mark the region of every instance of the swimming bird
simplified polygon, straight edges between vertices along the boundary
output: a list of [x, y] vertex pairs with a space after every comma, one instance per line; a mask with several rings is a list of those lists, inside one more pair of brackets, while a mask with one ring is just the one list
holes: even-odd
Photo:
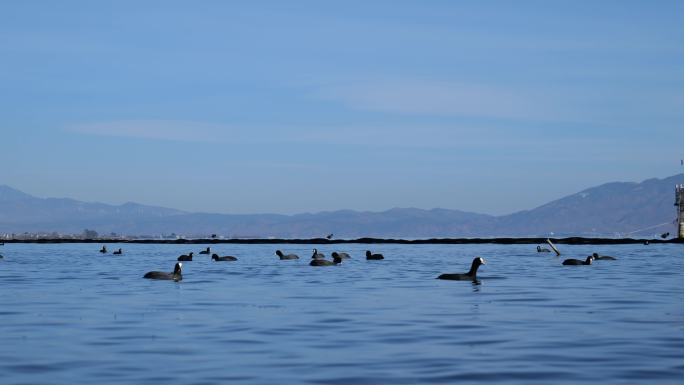
[[206, 250], [200, 251], [199, 254], [210, 254], [210, 247], [207, 247]]
[[313, 250], [312, 259], [324, 259], [325, 257], [326, 256], [322, 253], [318, 252], [318, 251], [315, 247]]
[[333, 236], [333, 234], [331, 233], [327, 235], [326, 238], [326, 239], [331, 240]]
[[593, 253], [592, 256], [594, 260], [617, 260], [617, 258], [610, 256], [602, 256], [596, 253]]
[[331, 254], [333, 258], [337, 258], [335, 257], [342, 259], [349, 259], [351, 258], [349, 254], [344, 252], [339, 252], [341, 253], [336, 252], [332, 252], [332, 254]]
[[182, 272], [181, 274], [182, 263], [177, 262], [172, 273], [153, 271], [147, 273], [142, 277], [148, 279], [167, 280], [171, 280], [178, 281], [182, 280]]
[[183, 255], [179, 256], [177, 260], [180, 261], [192, 261], [193, 256], [193, 252], [191, 252], [187, 255]]
[[568, 259], [564, 260], [562, 264], [565, 265], [591, 265], [594, 259], [594, 257], [592, 256], [588, 256], [585, 261], [580, 260], [576, 259]]
[[341, 263], [342, 259], [338, 257], [334, 257], [332, 262], [328, 260], [322, 259], [312, 259], [309, 265], [312, 266], [333, 266]]
[[371, 251], [367, 250], [365, 254], [367, 260], [380, 260], [384, 259], [384, 256], [381, 254], [372, 254]]
[[237, 261], [237, 258], [233, 256], [226, 256], [220, 257], [220, 256], [216, 254], [212, 254], [211, 258], [215, 261]]
[[122, 254], [122, 250], [120, 247], [118, 250], [113, 252], [112, 254], [116, 255], [120, 255]]
[[107, 253], [107, 250], [105, 245], [104, 244], [100, 250], [100, 253]]
[[537, 252], [551, 252], [551, 250], [547, 248], [542, 248], [542, 247], [538, 245], [537, 248]]
[[0, 255], [0, 259], [4, 259], [4, 256], [2, 255]]
[[276, 255], [279, 256], [280, 260], [290, 260], [299, 259], [299, 257], [295, 254], [283, 254], [281, 250], [276, 250]]
[[442, 274], [436, 278], [438, 279], [449, 280], [474, 281], [477, 280], [476, 276], [478, 268], [480, 267], [480, 265], [486, 264], [484, 258], [480, 257], [475, 257], [472, 262], [470, 270], [466, 273], [452, 273]]
[[669, 237], [670, 233], [669, 232], [665, 232], [667, 233], [664, 233], [660, 235], [662, 239], [667, 239], [665, 238]]

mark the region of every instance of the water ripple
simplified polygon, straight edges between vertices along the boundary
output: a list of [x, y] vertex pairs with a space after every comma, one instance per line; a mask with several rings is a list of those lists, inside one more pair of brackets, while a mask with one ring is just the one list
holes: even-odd
[[[682, 327], [684, 319], [684, 272], [679, 245], [653, 245], [647, 248], [631, 245], [602, 246], [599, 252], [618, 256], [620, 260], [574, 269], [563, 268], [560, 258], [540, 257], [531, 245], [376, 245], [387, 258], [379, 263], [362, 258], [367, 245], [320, 246], [320, 252], [345, 251], [353, 258], [332, 268], [311, 268], [307, 259], [281, 262], [272, 255], [276, 249], [310, 256], [309, 245], [210, 245], [218, 253], [238, 256], [239, 262], [220, 264], [201, 258], [184, 265], [183, 282], [142, 280], [145, 271], [171, 269], [178, 255], [207, 247], [200, 245], [125, 245], [127, 259], [100, 256], [93, 244], [35, 245], [12, 245], [11, 258], [3, 261], [0, 279], [4, 291], [0, 299], [0, 372], [3, 384], [139, 384], [163, 382], [172, 385], [230, 383], [247, 384], [335, 384], [518, 383], [679, 383], [684, 376]], [[474, 255], [484, 255], [488, 261], [479, 275], [479, 283], [439, 281], [433, 278], [446, 271], [465, 271]], [[597, 250], [593, 245], [563, 246], [566, 255], [588, 255]]]

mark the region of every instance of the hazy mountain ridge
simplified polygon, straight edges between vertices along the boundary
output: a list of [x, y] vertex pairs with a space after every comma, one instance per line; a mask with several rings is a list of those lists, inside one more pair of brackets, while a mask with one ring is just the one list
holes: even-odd
[[493, 230], [498, 234], [521, 235], [542, 235], [550, 233], [581, 235], [625, 233], [642, 233], [649, 234], [674, 229], [674, 223], [669, 227], [654, 228], [638, 232], [636, 230], [672, 221], [677, 217], [674, 205], [674, 185], [684, 183], [684, 173], [663, 179], [649, 179], [640, 183], [630, 182], [613, 182], [590, 188], [527, 211], [523, 211], [497, 218], [497, 224]]
[[[159, 218], [187, 214], [183, 211], [167, 208], [143, 205], [131, 202], [120, 205], [112, 205], [95, 202], [83, 202], [68, 198], [38, 198], [4, 185], [0, 189], [0, 230], [9, 231], [8, 226], [16, 225], [20, 227], [19, 231], [68, 231], [64, 228], [71, 228], [73, 223], [92, 223], [97, 224], [101, 222], [114, 221], [144, 220], [150, 218]], [[37, 228], [40, 226], [47, 226], [44, 228]]]
[[[663, 179], [649, 179], [642, 182], [613, 182], [590, 188], [548, 203], [533, 209], [502, 216], [494, 216], [457, 210], [437, 209], [395, 208], [381, 212], [343, 210], [291, 215], [267, 214], [228, 214], [190, 213], [173, 209], [129, 203], [118, 205], [83, 202], [66, 198], [37, 198], [7, 186], [0, 186], [0, 232], [49, 232], [78, 233], [87, 228], [103, 233], [114, 232], [135, 235], [145, 234], [152, 235], [176, 233], [188, 236], [203, 236], [214, 234], [230, 237], [320, 237], [330, 233], [346, 238], [367, 237], [427, 238], [432, 237], [517, 236], [572, 235], [612, 235], [617, 233], [650, 234], [674, 229], [675, 210], [673, 193], [675, 184], [684, 184], [684, 173]], [[634, 231], [669, 222], [661, 227]]]

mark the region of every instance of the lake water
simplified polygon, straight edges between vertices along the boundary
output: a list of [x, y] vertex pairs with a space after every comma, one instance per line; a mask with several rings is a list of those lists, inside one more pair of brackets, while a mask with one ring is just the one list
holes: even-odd
[[[0, 384], [225, 384], [395, 384], [470, 383], [610, 384], [681, 383], [684, 378], [684, 245], [560, 246], [563, 257], [535, 253], [535, 245], [327, 245], [318, 248], [328, 256], [333, 250], [349, 252], [354, 259], [334, 267], [309, 267], [311, 245], [212, 245], [212, 251], [237, 256], [238, 262], [212, 262], [208, 256], [196, 255], [194, 261], [184, 263], [183, 282], [145, 280], [141, 275], [150, 270], [172, 271], [177, 255], [193, 251], [197, 254], [205, 245], [122, 245], [124, 256], [101, 255], [98, 244], [8, 244], [0, 247], [0, 288]], [[434, 280], [439, 273], [467, 271], [475, 254], [488, 261], [479, 271], [480, 283]], [[564, 257], [582, 258], [594, 251], [620, 258], [616, 261], [597, 261], [592, 266], [561, 266]], [[386, 255], [385, 261], [366, 261], [362, 253], [368, 248]], [[300, 254], [301, 260], [279, 261], [274, 250]]]

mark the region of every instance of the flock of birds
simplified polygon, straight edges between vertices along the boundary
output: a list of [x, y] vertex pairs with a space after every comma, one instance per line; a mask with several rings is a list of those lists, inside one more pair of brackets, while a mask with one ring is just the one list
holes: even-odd
[[[179, 256], [172, 272], [151, 271], [145, 274], [142, 278], [162, 280], [171, 280], [178, 281], [182, 280], [182, 261], [193, 261], [193, 252]], [[464, 273], [448, 273], [439, 275], [436, 279], [467, 281], [477, 281], [477, 272], [480, 266], [486, 264], [484, 258], [480, 257], [475, 257], [472, 261], [471, 266], [469, 271]], [[334, 266], [342, 263], [342, 261], [351, 258], [350, 254], [343, 252], [331, 252], [332, 260], [326, 259], [324, 254], [314, 248], [309, 266]], [[616, 260], [617, 258], [610, 256], [602, 256], [594, 252], [584, 260], [574, 259], [565, 259], [561, 265], [591, 265], [594, 260]], [[206, 249], [199, 252], [200, 255], [211, 255], [212, 261], [237, 261], [239, 258], [232, 256], [220, 256], [216, 253], [212, 253], [210, 247], [206, 247]], [[281, 260], [292, 260], [299, 259], [299, 256], [295, 254], [285, 254], [280, 250], [276, 250], [275, 253]], [[385, 256], [367, 250], [365, 254], [366, 260], [383, 260]], [[560, 253], [549, 239], [547, 242], [554, 252], [560, 257]], [[537, 246], [537, 252], [542, 253], [551, 252], [550, 249]], [[112, 253], [122, 255], [122, 249], [120, 248]], [[102, 245], [101, 253], [107, 253], [106, 246]]]
[[[193, 261], [193, 252], [179, 256], [172, 272], [168, 272], [152, 271], [147, 273], [142, 277], [147, 279], [170, 280], [178, 281], [182, 280], [182, 261]], [[349, 254], [344, 252], [332, 252], [332, 260], [325, 259], [325, 255], [314, 248], [309, 266], [332, 266], [340, 264], [343, 260], [352, 258]], [[231, 256], [220, 256], [212, 252], [209, 246], [206, 249], [199, 252], [199, 254], [210, 255], [213, 261], [237, 261], [237, 257]], [[295, 254], [285, 254], [280, 250], [276, 250], [275, 254], [282, 260], [292, 260], [299, 259], [299, 256]], [[385, 258], [382, 254], [372, 253], [368, 249], [365, 254], [367, 260], [381, 260]], [[106, 245], [99, 252], [106, 253]]]
[[[193, 261], [193, 252], [179, 256], [172, 272], [165, 272], [153, 271], [146, 273], [143, 277], [148, 279], [171, 280], [178, 281], [182, 280], [182, 261]], [[309, 266], [332, 266], [340, 264], [343, 260], [352, 258], [349, 254], [344, 252], [331, 252], [332, 260], [325, 259], [325, 255], [314, 248]], [[486, 263], [484, 259], [480, 257], [475, 257], [472, 262], [470, 270], [465, 273], [453, 273], [441, 274], [437, 279], [452, 280], [460, 280], [477, 281], [477, 271], [480, 266]], [[610, 256], [604, 256], [594, 253], [584, 260], [574, 259], [567, 259], [562, 262], [563, 265], [591, 265], [594, 260], [616, 260], [617, 258]], [[206, 247], [206, 249], [199, 252], [200, 255], [211, 255], [212, 261], [238, 261], [237, 257], [231, 256], [219, 256], [218, 254], [212, 253], [210, 247]], [[282, 260], [292, 260], [299, 259], [299, 256], [295, 254], [285, 254], [280, 250], [276, 250], [275, 254]], [[383, 260], [384, 256], [367, 250], [365, 254], [367, 260]], [[549, 248], [544, 248], [538, 245], [537, 252], [542, 253], [551, 252]], [[556, 254], [560, 256], [558, 249], [549, 240], [547, 242]], [[120, 248], [112, 252], [112, 254], [119, 255], [123, 254], [123, 250]], [[108, 252], [104, 244], [99, 251], [104, 254]], [[5, 258], [0, 254], [0, 259]]]

